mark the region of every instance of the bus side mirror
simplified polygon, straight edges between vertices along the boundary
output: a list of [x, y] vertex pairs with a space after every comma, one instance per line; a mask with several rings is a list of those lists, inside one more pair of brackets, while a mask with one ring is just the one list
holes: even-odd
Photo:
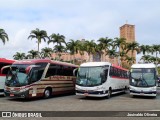
[[26, 74], [28, 74], [30, 72], [31, 68], [29, 65], [25, 70]]
[[73, 70], [73, 76], [77, 76], [78, 70], [78, 68], [77, 68]]
[[10, 69], [10, 66], [4, 66], [3, 68], [2, 66], [0, 73], [6, 75]]

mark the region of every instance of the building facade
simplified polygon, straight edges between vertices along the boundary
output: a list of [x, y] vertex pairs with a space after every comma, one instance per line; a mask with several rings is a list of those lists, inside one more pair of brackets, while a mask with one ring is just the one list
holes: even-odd
[[[130, 43], [135, 42], [135, 25], [125, 24], [124, 25], [120, 27], [120, 38], [125, 38], [126, 39], [126, 43]], [[127, 56], [131, 57], [132, 56], [132, 52], [130, 50], [127, 54]], [[136, 51], [134, 51], [133, 53], [133, 57], [135, 58], [136, 61]], [[124, 64], [128, 64], [127, 63], [125, 60], [121, 62]], [[122, 48], [119, 50], [122, 51]]]

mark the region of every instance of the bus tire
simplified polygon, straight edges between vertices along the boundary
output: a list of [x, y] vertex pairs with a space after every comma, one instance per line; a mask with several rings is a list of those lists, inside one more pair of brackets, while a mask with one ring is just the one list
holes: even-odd
[[51, 90], [48, 88], [46, 88], [44, 92], [44, 98], [46, 99], [51, 97]]
[[129, 87], [125, 86], [124, 91], [125, 94], [129, 93], [128, 92], [128, 88]]
[[111, 87], [108, 91], [107, 99], [109, 99], [111, 97], [112, 93]]

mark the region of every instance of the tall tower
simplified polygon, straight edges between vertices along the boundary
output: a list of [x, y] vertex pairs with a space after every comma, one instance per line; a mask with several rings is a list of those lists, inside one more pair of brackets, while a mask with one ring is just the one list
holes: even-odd
[[[120, 38], [125, 38], [127, 43], [130, 43], [135, 41], [135, 25], [125, 24], [124, 25], [120, 27]], [[130, 57], [132, 56], [132, 52], [130, 51], [126, 54]], [[136, 51], [134, 51], [133, 56], [136, 60]], [[125, 62], [125, 64], [127, 64], [124, 60], [123, 63]]]

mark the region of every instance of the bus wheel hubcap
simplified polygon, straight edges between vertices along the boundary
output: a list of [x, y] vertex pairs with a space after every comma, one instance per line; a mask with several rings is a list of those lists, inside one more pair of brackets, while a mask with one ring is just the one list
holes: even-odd
[[51, 91], [47, 90], [45, 92], [45, 97], [49, 97], [50, 96], [50, 92]]

